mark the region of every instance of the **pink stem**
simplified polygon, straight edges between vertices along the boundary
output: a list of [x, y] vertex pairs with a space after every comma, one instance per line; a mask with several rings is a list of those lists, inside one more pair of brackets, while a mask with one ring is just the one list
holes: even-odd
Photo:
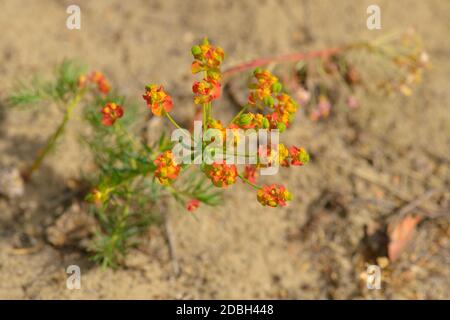
[[223, 73], [224, 76], [230, 76], [236, 73], [244, 71], [248, 69], [254, 68], [274, 63], [293, 62], [297, 61], [306, 60], [319, 57], [323, 58], [331, 56], [343, 51], [347, 47], [336, 47], [322, 50], [313, 51], [305, 53], [298, 53], [282, 55], [268, 58], [260, 58], [256, 59], [240, 64], [231, 67], [226, 69]]

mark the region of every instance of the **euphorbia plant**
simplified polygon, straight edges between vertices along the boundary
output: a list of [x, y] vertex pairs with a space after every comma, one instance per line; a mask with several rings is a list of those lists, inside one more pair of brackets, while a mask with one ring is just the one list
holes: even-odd
[[361, 90], [365, 93], [389, 95], [393, 93], [400, 93], [408, 97], [412, 94], [414, 86], [420, 82], [426, 69], [429, 65], [429, 58], [421, 39], [414, 29], [409, 28], [406, 32], [392, 32], [371, 40], [356, 41], [338, 46], [311, 51], [288, 54], [264, 58], [259, 58], [232, 66], [224, 71], [224, 76], [229, 79], [233, 75], [259, 67], [269, 66], [281, 75], [285, 86], [295, 99], [305, 108], [305, 112], [311, 120], [315, 121], [329, 117], [337, 105], [345, 105], [352, 110], [360, 106], [359, 96]]
[[[222, 143], [221, 150], [226, 158], [222, 161], [207, 161], [207, 156], [199, 163], [183, 163], [172, 150], [176, 141], [170, 141], [164, 133], [153, 146], [144, 142], [133, 128], [138, 120], [146, 118], [138, 115], [144, 110], [134, 103], [127, 103], [125, 98], [114, 91], [104, 75], [97, 71], [87, 73], [75, 64], [67, 61], [60, 67], [55, 81], [35, 82], [32, 86], [24, 87], [9, 99], [14, 104], [58, 103], [64, 112], [62, 121], [31, 165], [22, 171], [28, 180], [61, 138], [76, 108], [82, 108], [83, 118], [90, 124], [91, 130], [82, 136], [92, 152], [96, 170], [85, 175], [88, 183], [93, 186], [86, 198], [92, 203], [91, 208], [98, 220], [98, 231], [92, 247], [97, 261], [108, 266], [114, 266], [122, 260], [128, 248], [136, 243], [138, 236], [152, 223], [157, 223], [163, 216], [160, 210], [155, 210], [167, 194], [183, 204], [188, 211], [193, 212], [202, 204], [215, 205], [219, 204], [219, 192], [209, 187], [225, 188], [240, 180], [256, 190], [256, 198], [262, 205], [271, 207], [284, 206], [291, 198], [291, 194], [284, 186], [276, 184], [257, 186], [258, 171], [276, 166], [299, 166], [308, 162], [309, 158], [305, 150], [295, 146], [288, 148], [281, 144], [260, 144], [254, 162], [240, 167], [231, 161], [228, 147]], [[210, 45], [207, 40], [191, 49], [194, 59], [191, 70], [195, 74], [201, 74], [201, 78], [193, 84], [194, 104], [200, 107], [203, 115], [202, 131], [216, 130], [216, 139], [205, 140], [180, 127], [170, 113], [177, 110], [174, 102], [163, 86], [152, 84], [146, 86], [143, 96], [149, 112], [158, 117], [164, 116], [191, 141], [201, 154], [219, 150], [211, 148], [213, 142], [225, 142], [227, 136], [232, 135], [233, 146], [239, 143], [238, 130], [281, 132], [291, 125], [298, 105], [284, 90], [278, 79], [267, 70], [255, 69], [254, 74], [255, 81], [249, 86], [248, 102], [226, 126], [213, 116], [213, 104], [221, 95], [221, 67], [224, 57], [223, 49]]]
[[[263, 186], [257, 186], [256, 179], [259, 169], [277, 165], [288, 167], [303, 165], [309, 161], [309, 156], [303, 148], [293, 146], [289, 149], [282, 144], [266, 144], [258, 143], [256, 154], [240, 154], [244, 159], [252, 156], [256, 159], [253, 164], [248, 164], [240, 171], [236, 165], [235, 150], [234, 145], [225, 142], [228, 135], [232, 134], [232, 144], [238, 144], [241, 138], [235, 131], [252, 129], [258, 135], [262, 131], [268, 133], [285, 131], [290, 126], [298, 109], [298, 104], [286, 93], [278, 79], [267, 70], [257, 69], [254, 72], [255, 81], [248, 86], [250, 90], [247, 103], [226, 126], [213, 116], [213, 104], [221, 95], [221, 66], [225, 56], [223, 48], [212, 46], [206, 38], [202, 44], [193, 46], [191, 50], [194, 60], [191, 67], [192, 73], [201, 75], [201, 80], [193, 82], [192, 90], [195, 95], [193, 100], [194, 104], [199, 105], [202, 111], [202, 127], [204, 134], [199, 137], [184, 130], [169, 113], [173, 110], [173, 100], [161, 85], [150, 84], [146, 86], [143, 97], [154, 116], [166, 116], [175, 127], [183, 131], [187, 137], [187, 143], [194, 142], [194, 147], [200, 146], [200, 152], [203, 156], [199, 164], [202, 172], [207, 176], [216, 187], [225, 188], [235, 183], [239, 179], [257, 190], [257, 199], [262, 205], [271, 207], [284, 206], [291, 199], [292, 195], [284, 186], [275, 184]], [[154, 160], [157, 169], [154, 173], [155, 179], [165, 186], [170, 186], [180, 174], [184, 170], [190, 166], [179, 162], [187, 159], [182, 157], [177, 160], [172, 151], [165, 151]], [[205, 161], [207, 151], [213, 151], [225, 156], [217, 160]], [[214, 139], [203, 139], [213, 134], [208, 134], [208, 130], [216, 132]], [[210, 148], [211, 144], [220, 140], [221, 144], [214, 144], [214, 148]], [[189, 155], [187, 163], [191, 165], [193, 159]], [[199, 199], [190, 199], [194, 201]]]

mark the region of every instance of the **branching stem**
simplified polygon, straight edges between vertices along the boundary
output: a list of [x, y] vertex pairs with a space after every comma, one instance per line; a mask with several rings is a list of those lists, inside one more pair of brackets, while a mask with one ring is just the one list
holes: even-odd
[[66, 108], [64, 116], [62, 121], [56, 130], [47, 142], [44, 148], [40, 150], [37, 156], [34, 161], [30, 166], [23, 174], [24, 180], [29, 180], [34, 172], [39, 168], [42, 163], [44, 159], [54, 147], [56, 143], [59, 138], [63, 133], [73, 113], [73, 111], [78, 104], [82, 97], [82, 93], [77, 93], [73, 99], [69, 102]]
[[261, 187], [254, 184], [247, 179], [243, 176], [241, 175], [243, 174], [238, 174], [239, 178], [244, 182], [251, 186], [255, 189], [257, 190], [261, 189]]

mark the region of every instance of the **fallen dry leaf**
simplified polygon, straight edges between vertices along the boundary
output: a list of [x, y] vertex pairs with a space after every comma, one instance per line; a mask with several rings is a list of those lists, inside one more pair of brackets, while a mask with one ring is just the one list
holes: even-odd
[[420, 221], [423, 218], [419, 216], [407, 216], [402, 220], [394, 225], [390, 224], [388, 230], [390, 241], [388, 247], [388, 255], [390, 260], [393, 261], [397, 260], [407, 245], [411, 241], [416, 226]]

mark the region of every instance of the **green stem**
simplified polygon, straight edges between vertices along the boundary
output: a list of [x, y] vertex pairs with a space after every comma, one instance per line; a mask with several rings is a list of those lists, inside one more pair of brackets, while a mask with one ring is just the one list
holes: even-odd
[[261, 189], [262, 187], [256, 185], [252, 183], [247, 179], [240, 174], [238, 174], [238, 177], [244, 182], [248, 184], [257, 190]]
[[207, 105], [207, 124], [211, 121], [212, 117], [212, 104], [210, 101]]
[[172, 118], [170, 114], [166, 112], [165, 114], [169, 120], [175, 127], [179, 129], [184, 129], [179, 125], [178, 124], [173, 118]]
[[38, 154], [34, 161], [25, 173], [24, 176], [27, 180], [30, 179], [33, 172], [37, 170], [40, 166], [45, 158], [54, 147], [57, 141], [64, 131], [72, 115], [74, 109], [77, 105], [81, 99], [82, 95], [81, 93], [78, 93], [67, 106], [63, 119], [61, 123], [53, 134], [48, 140], [46, 145]]
[[207, 128], [207, 104], [203, 104], [203, 131], [205, 132]]
[[222, 154], [225, 156], [237, 156], [244, 157], [248, 158], [257, 157], [257, 155], [252, 156], [252, 155], [245, 154], [233, 153], [228, 153], [225, 151], [226, 152]]
[[186, 136], [189, 136], [192, 141], [195, 142], [195, 139], [190, 134], [186, 133], [187, 130], [182, 128], [171, 116], [170, 114], [166, 112], [165, 114], [171, 123], [177, 128], [181, 130], [182, 130], [183, 134], [184, 132]]
[[246, 111], [249, 105], [247, 105], [249, 104], [245, 105], [235, 117], [231, 120], [230, 124], [233, 124], [243, 113], [244, 112]]

